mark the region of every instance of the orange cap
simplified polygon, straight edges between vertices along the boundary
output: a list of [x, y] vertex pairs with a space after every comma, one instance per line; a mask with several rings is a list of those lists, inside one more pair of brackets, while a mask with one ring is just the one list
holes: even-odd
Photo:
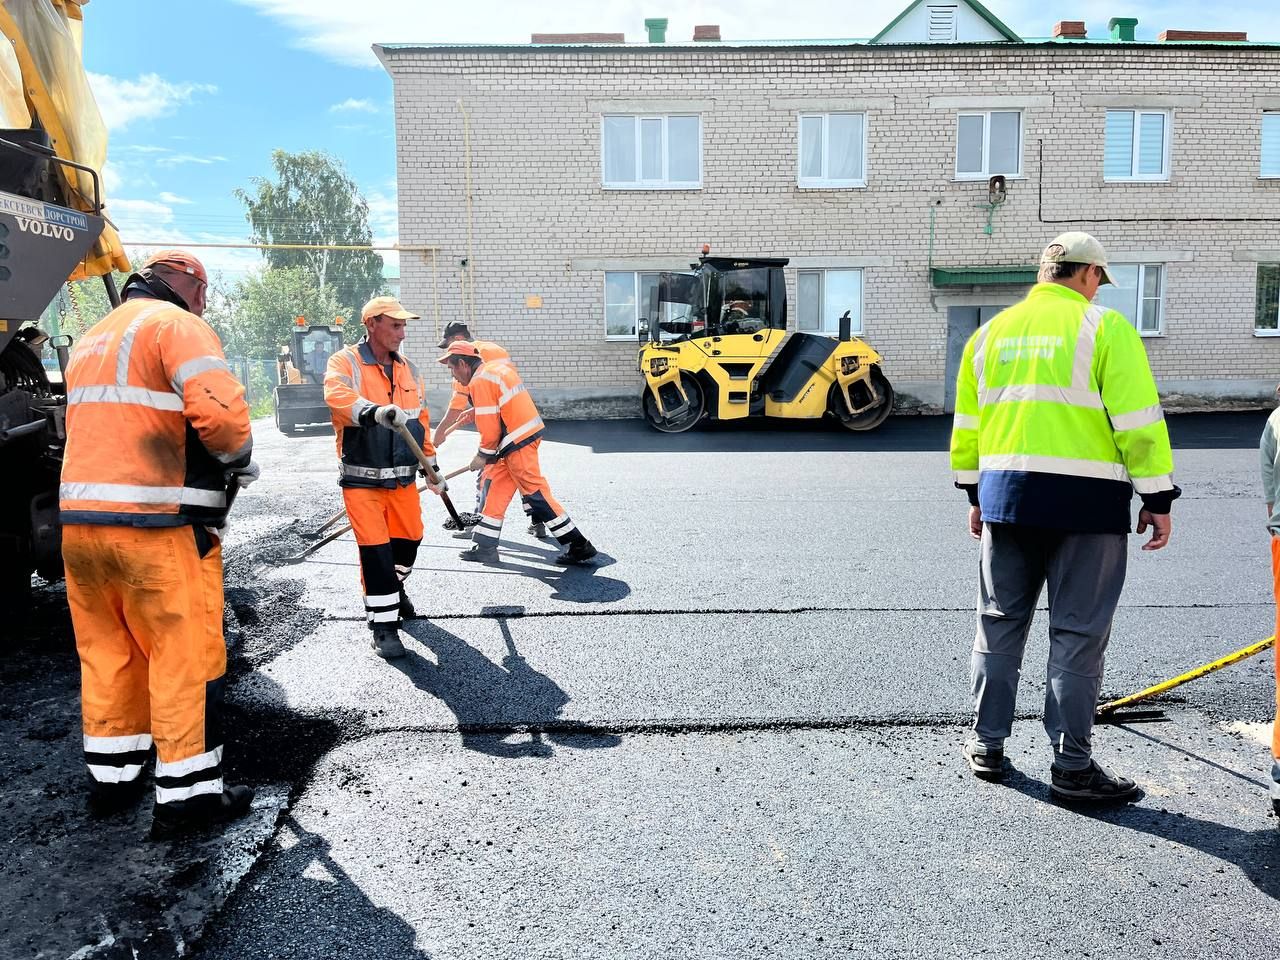
[[179, 249], [166, 249], [153, 254], [143, 263], [143, 268], [158, 266], [163, 266], [181, 273], [192, 275], [205, 284], [209, 283], [207, 273], [201, 261], [191, 254]]
[[455, 357], [470, 357], [479, 359], [480, 355], [473, 342], [462, 340], [458, 340], [450, 343], [442, 356], [438, 358], [438, 362], [442, 364], [447, 364], [449, 360]]
[[361, 310], [361, 317], [362, 323], [378, 316], [387, 316], [395, 319], [410, 320], [420, 319], [419, 315], [407, 311], [396, 298], [389, 296], [379, 296], [368, 301]]

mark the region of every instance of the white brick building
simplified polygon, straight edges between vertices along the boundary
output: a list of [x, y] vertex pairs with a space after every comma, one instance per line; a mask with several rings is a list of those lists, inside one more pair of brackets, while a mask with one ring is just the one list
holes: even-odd
[[[506, 344], [545, 408], [601, 410], [555, 400], [614, 399], [613, 409], [632, 411], [641, 386], [631, 316], [644, 311], [649, 272], [687, 267], [705, 241], [720, 255], [787, 256], [791, 328], [828, 328], [849, 307], [867, 340], [882, 352], [901, 405], [946, 406], [956, 355], [977, 322], [1024, 295], [1042, 246], [1058, 232], [1083, 229], [1101, 238], [1129, 287], [1110, 294], [1144, 333], [1155, 373], [1168, 399], [1270, 397], [1280, 371], [1280, 45], [1243, 42], [1243, 35], [1166, 33], [1160, 42], [1133, 42], [1133, 20], [1113, 20], [1109, 37], [1084, 39], [1083, 24], [1059, 23], [1051, 40], [1020, 40], [976, 2], [916, 2], [873, 41], [592, 43], [573, 37], [520, 46], [386, 44], [374, 48], [395, 82], [401, 243], [437, 246], [437, 254], [402, 257], [402, 297], [429, 318], [472, 320], [474, 333]], [[434, 359], [432, 322], [411, 333], [409, 351], [419, 362]], [[652, 38], [666, 23], [648, 21]]]

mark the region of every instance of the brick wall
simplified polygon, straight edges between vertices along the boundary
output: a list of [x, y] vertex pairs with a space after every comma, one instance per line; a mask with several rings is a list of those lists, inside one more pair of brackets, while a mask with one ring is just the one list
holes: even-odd
[[[1164, 336], [1145, 341], [1155, 371], [1166, 390], [1253, 394], [1280, 379], [1280, 340], [1253, 336], [1256, 258], [1280, 252], [1280, 181], [1259, 180], [1262, 108], [1280, 105], [1280, 49], [1031, 45], [1003, 47], [683, 48], [616, 50], [394, 50], [383, 53], [395, 84], [401, 243], [439, 245], [437, 257], [403, 255], [403, 300], [427, 318], [410, 336], [409, 351], [420, 362], [434, 359], [433, 319], [473, 318], [475, 333], [507, 345], [531, 386], [545, 394], [638, 392], [634, 343], [605, 340], [603, 272], [584, 260], [693, 260], [704, 241], [720, 254], [830, 258], [864, 264], [863, 336], [886, 356], [886, 372], [902, 392], [940, 403], [945, 366], [948, 304], [1008, 303], [1020, 289], [932, 289], [928, 273], [931, 210], [934, 265], [1033, 264], [1043, 245], [1061, 230], [1087, 229], [1114, 252], [1158, 253], [1167, 264]], [[703, 178], [700, 191], [610, 191], [601, 188], [601, 101], [630, 101], [638, 111], [678, 103], [702, 116]], [[993, 235], [985, 236], [987, 183], [955, 181], [956, 107], [1023, 108], [1023, 177], [1008, 181], [1008, 199], [995, 213]], [[797, 111], [865, 105], [867, 117], [866, 189], [811, 190], [796, 187]], [[1171, 108], [1171, 175], [1168, 183], [1104, 183], [1102, 158], [1107, 105]], [[1194, 218], [1276, 218], [1270, 222], [1188, 222]], [[443, 369], [429, 363], [436, 386], [444, 386]], [[526, 295], [540, 295], [542, 308], [526, 307]], [[793, 313], [796, 271], [788, 268]], [[469, 149], [471, 204], [466, 203]]]

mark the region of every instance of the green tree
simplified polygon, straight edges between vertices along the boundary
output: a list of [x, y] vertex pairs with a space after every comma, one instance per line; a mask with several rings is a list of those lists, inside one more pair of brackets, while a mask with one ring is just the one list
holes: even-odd
[[[252, 177], [253, 193], [239, 188], [234, 193], [245, 205], [247, 218], [256, 243], [322, 245], [370, 245], [369, 206], [355, 182], [349, 177], [340, 161], [321, 151], [293, 153], [275, 149], [271, 157], [276, 179]], [[262, 251], [271, 269], [302, 268], [309, 272], [317, 288], [331, 288], [347, 317], [355, 315], [364, 302], [384, 289], [383, 261], [374, 251], [299, 250], [271, 249]]]
[[221, 338], [227, 355], [262, 360], [275, 360], [280, 345], [288, 343], [296, 316], [304, 316], [311, 323], [330, 323], [343, 312], [331, 287], [319, 285], [307, 267], [295, 266], [280, 269], [270, 268], [243, 278], [229, 287], [218, 291], [212, 300], [205, 317]]

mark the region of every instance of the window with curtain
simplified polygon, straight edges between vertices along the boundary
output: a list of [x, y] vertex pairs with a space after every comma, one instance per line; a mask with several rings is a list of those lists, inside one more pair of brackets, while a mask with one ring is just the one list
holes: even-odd
[[864, 155], [866, 120], [863, 113], [833, 113], [829, 114], [800, 114], [799, 119], [799, 162], [798, 185], [802, 187], [865, 187]]
[[1111, 181], [1156, 181], [1167, 180], [1169, 175], [1168, 148], [1171, 119], [1168, 111], [1108, 110], [1106, 114], [1104, 157], [1104, 179]]
[[1143, 336], [1160, 336], [1163, 332], [1164, 269], [1162, 264], [1112, 264], [1108, 265], [1108, 271], [1116, 285], [1105, 285], [1100, 288], [1094, 302], [1123, 314]]
[[859, 334], [862, 330], [862, 269], [801, 269], [797, 275], [797, 331], [816, 333], [839, 333], [839, 317], [846, 311], [850, 311], [851, 331]]
[[1280, 332], [1280, 263], [1259, 263], [1257, 272], [1255, 332], [1262, 334], [1276, 334]]
[[700, 117], [695, 115], [647, 116], [603, 115], [602, 120], [602, 178], [604, 187], [622, 189], [698, 189], [701, 185], [701, 132]]
[[1262, 114], [1261, 135], [1261, 167], [1260, 176], [1264, 178], [1280, 178], [1280, 112], [1266, 112]]
[[958, 115], [957, 131], [956, 176], [960, 179], [982, 179], [998, 174], [1009, 176], [1021, 176], [1021, 117], [1021, 111], [989, 111], [985, 112], [966, 112]]

